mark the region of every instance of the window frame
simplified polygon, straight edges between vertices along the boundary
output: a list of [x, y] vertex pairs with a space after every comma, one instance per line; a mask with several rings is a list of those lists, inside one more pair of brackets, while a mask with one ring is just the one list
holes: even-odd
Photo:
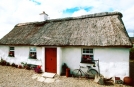
[[[10, 45], [9, 50], [8, 56], [11, 57], [15, 57], [15, 47], [11, 46]], [[12, 50], [12, 48], [13, 48], [13, 49]]]
[[81, 55], [81, 63], [94, 63], [93, 59], [94, 61], [94, 49], [92, 48], [82, 48], [81, 52], [82, 50]]
[[[36, 47], [29, 47], [29, 59], [37, 59], [37, 54]], [[30, 50], [33, 48], [35, 50]]]

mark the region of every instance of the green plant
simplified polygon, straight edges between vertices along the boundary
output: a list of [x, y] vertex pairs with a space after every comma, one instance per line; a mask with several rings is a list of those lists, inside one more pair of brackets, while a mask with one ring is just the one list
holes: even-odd
[[21, 62], [22, 66], [22, 67], [26, 68], [27, 67], [27, 63]]
[[133, 60], [134, 60], [134, 48], [131, 48], [130, 51], [130, 59]]
[[16, 67], [15, 63], [12, 63], [11, 65], [12, 67]]
[[28, 64], [24, 67], [28, 70], [32, 69], [31, 68], [29, 64]]
[[2, 66], [6, 65], [6, 60], [1, 59], [1, 65], [4, 65]]
[[37, 66], [38, 65], [31, 64], [30, 67], [33, 71]]
[[5, 63], [7, 64], [5, 65], [10, 66], [10, 63], [8, 62]]

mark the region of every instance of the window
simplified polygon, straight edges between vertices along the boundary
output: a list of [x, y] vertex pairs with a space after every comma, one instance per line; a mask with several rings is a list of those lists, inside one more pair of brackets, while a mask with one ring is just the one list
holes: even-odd
[[82, 51], [82, 56], [81, 63], [93, 63], [94, 56], [93, 53], [93, 49], [89, 48], [83, 48]]
[[14, 50], [15, 52], [14, 47], [9, 47], [9, 57], [14, 57], [15, 55]]
[[29, 56], [30, 59], [36, 59], [36, 48], [34, 47], [30, 47], [30, 51]]

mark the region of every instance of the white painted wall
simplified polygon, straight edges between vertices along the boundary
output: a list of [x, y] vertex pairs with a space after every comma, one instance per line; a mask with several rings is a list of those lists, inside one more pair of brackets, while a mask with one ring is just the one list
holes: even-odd
[[60, 75], [61, 75], [62, 69], [62, 48], [61, 47], [57, 47], [57, 74]]
[[66, 63], [66, 64], [69, 68], [73, 70], [74, 69], [79, 68], [79, 67], [81, 60], [81, 48], [76, 47], [78, 48], [74, 47], [66, 47], [62, 48], [62, 64]]
[[[117, 76], [121, 77], [122, 80], [124, 76], [129, 76], [129, 49], [127, 48], [94, 48], [94, 59], [97, 60], [99, 59], [100, 63], [100, 71], [103, 76], [104, 74], [104, 77], [113, 77]], [[81, 65], [86, 67], [87, 65], [91, 65], [93, 64], [88, 64], [80, 63], [81, 59], [81, 49], [83, 48], [77, 47], [66, 47], [62, 48], [62, 63], [66, 63], [68, 67], [72, 70], [80, 67], [78, 66]], [[96, 68], [98, 71], [97, 67]]]
[[94, 53], [94, 55], [95, 59], [99, 59], [100, 61], [100, 70], [101, 74], [105, 76], [106, 77], [114, 77], [116, 76], [121, 77], [122, 80], [124, 76], [129, 76], [129, 49], [127, 48], [102, 48], [104, 49], [100, 48], [95, 48]]
[[[122, 80], [124, 76], [129, 76], [129, 48], [101, 48], [97, 47], [99, 48], [94, 48], [94, 59], [98, 60], [99, 58], [100, 64], [100, 71], [103, 76], [104, 74], [104, 77], [111, 77], [118, 76], [122, 78]], [[10, 46], [2, 46], [4, 45], [0, 46], [0, 58], [2, 58], [11, 63], [21, 64], [19, 63], [24, 62], [26, 62], [30, 64], [42, 65], [43, 72], [44, 71], [45, 64], [45, 55], [44, 57], [45, 51], [45, 47], [36, 47], [37, 53], [37, 59], [28, 59], [29, 55], [29, 46], [15, 46], [15, 57], [8, 57], [9, 47]], [[62, 66], [65, 62], [72, 72], [72, 70], [79, 68], [79, 65], [82, 65], [86, 67], [86, 66], [90, 64], [79, 63], [81, 62], [81, 47], [57, 47], [57, 74], [61, 75], [62, 67]]]
[[6, 46], [1, 45], [3, 46], [1, 46], [0, 44], [0, 58], [6, 59], [7, 55], [8, 57], [9, 48]]
[[15, 47], [15, 57], [10, 57], [8, 56], [9, 50], [9, 46], [0, 46], [0, 58], [7, 60], [5, 61], [12, 63], [10, 64], [14, 63], [17, 64], [21, 64], [21, 62], [25, 62], [23, 63], [27, 62], [29, 64], [42, 65], [42, 47], [36, 47], [37, 53], [37, 59], [29, 59], [29, 46], [12, 46]]
[[42, 53], [41, 51], [42, 59], [42, 71], [45, 72], [45, 54], [44, 56], [45, 52], [45, 47], [42, 47]]

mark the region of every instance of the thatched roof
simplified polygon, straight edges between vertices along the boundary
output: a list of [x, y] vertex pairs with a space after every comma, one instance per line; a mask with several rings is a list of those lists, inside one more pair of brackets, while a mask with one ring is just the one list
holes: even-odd
[[72, 17], [57, 19], [55, 19], [39, 22], [21, 23], [16, 25], [12, 31], [11, 31], [0, 40], [0, 44], [7, 45], [27, 45], [46, 46], [122, 46], [131, 47], [132, 45], [130, 38], [129, 38], [124, 25], [121, 18], [122, 18], [122, 14], [119, 12], [102, 12], [104, 13], [100, 13], [85, 15], [78, 17]]
[[132, 43], [134, 44], [134, 37], [130, 37]]

